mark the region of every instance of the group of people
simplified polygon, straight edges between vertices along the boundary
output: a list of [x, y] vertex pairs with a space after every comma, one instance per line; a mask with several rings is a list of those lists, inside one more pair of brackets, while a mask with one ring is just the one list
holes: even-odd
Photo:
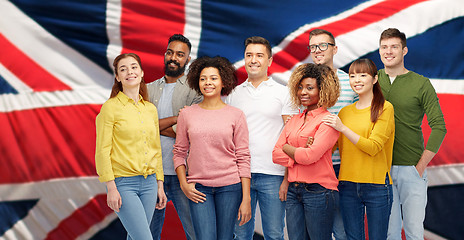
[[[289, 239], [365, 239], [364, 219], [366, 215], [369, 239], [401, 239], [402, 226], [407, 239], [423, 239], [423, 224], [427, 199], [426, 167], [438, 150], [447, 131], [435, 90], [428, 79], [405, 68], [404, 57], [407, 53], [406, 36], [397, 29], [391, 28], [381, 33], [379, 53], [385, 68], [380, 71], [370, 59], [358, 59], [351, 64], [348, 74], [334, 67], [333, 59], [338, 49], [333, 35], [326, 30], [316, 29], [310, 32], [308, 49], [314, 63], [302, 64], [293, 71], [286, 87], [267, 75], [273, 61], [271, 44], [262, 37], [251, 37], [245, 40], [244, 62], [248, 78], [238, 86], [234, 66], [224, 57], [200, 57], [192, 62], [185, 76], [186, 67], [190, 60], [191, 43], [181, 34], [170, 36], [164, 60], [164, 77], [146, 85], [140, 59], [133, 53], [120, 54], [114, 61], [115, 79], [110, 99], [104, 103], [97, 117], [96, 167], [100, 182], [106, 182], [108, 206], [115, 211], [128, 233], [128, 239], [160, 239], [164, 220], [166, 202], [172, 201], [182, 224], [187, 239], [253, 239], [256, 207], [260, 206], [264, 239], [284, 239], [285, 218]], [[425, 113], [432, 132], [425, 148], [420, 126]]]

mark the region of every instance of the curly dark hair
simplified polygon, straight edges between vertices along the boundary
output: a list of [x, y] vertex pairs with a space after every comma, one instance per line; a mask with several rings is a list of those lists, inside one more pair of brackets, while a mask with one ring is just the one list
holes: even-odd
[[312, 78], [316, 79], [316, 83], [319, 90], [319, 101], [317, 105], [319, 107], [323, 107], [328, 108], [333, 106], [337, 101], [340, 94], [340, 88], [339, 81], [337, 75], [333, 72], [331, 68], [325, 65], [309, 63], [298, 66], [294, 71], [293, 71], [289, 80], [288, 85], [293, 105], [297, 107], [301, 106], [301, 101], [298, 96], [298, 87], [301, 81], [306, 78]]
[[198, 94], [202, 94], [199, 85], [200, 76], [201, 72], [204, 68], [212, 67], [217, 69], [221, 78], [223, 84], [223, 88], [221, 91], [221, 95], [226, 96], [230, 94], [237, 84], [236, 70], [232, 63], [226, 58], [218, 56], [212, 58], [207, 56], [203, 56], [193, 61], [189, 68], [189, 71], [187, 75], [187, 81], [191, 89], [195, 90]]

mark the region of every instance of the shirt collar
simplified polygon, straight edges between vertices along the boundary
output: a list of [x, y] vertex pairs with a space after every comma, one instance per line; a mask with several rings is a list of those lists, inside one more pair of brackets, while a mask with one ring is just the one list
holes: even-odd
[[[262, 85], [265, 86], [271, 86], [277, 83], [271, 78], [273, 77], [268, 77], [268, 80], [262, 82], [258, 87]], [[248, 81], [248, 78], [247, 78], [244, 83], [245, 84], [242, 84], [243, 87], [252, 86], [254, 87], [253, 84]]]
[[[176, 82], [178, 82], [184, 85], [186, 84], [186, 76], [184, 73], [184, 75], [177, 79]], [[160, 80], [162, 81], [159, 83], [163, 83], [166, 84], [166, 77], [164, 75]]]
[[[124, 106], [129, 103], [134, 103], [134, 101], [121, 91], [117, 94], [116, 98], [124, 105]], [[145, 101], [139, 93], [139, 102], [145, 105]]]
[[326, 110], [325, 108], [321, 107], [318, 108], [310, 111], [309, 112], [306, 108], [303, 112], [304, 114], [302, 115], [308, 115], [313, 117], [317, 115], [318, 115]]

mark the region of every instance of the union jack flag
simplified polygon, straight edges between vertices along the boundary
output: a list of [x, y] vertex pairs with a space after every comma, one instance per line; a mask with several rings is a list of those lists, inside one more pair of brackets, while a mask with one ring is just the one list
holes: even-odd
[[[246, 79], [243, 57], [243, 40], [256, 35], [267, 38], [273, 47], [274, 60], [269, 72], [276, 80], [285, 83], [296, 65], [312, 61], [307, 50], [309, 30], [322, 28], [333, 32], [339, 49], [335, 59], [335, 66], [346, 70], [351, 62], [361, 57], [371, 58], [382, 69], [378, 51], [380, 32], [394, 26], [407, 34], [409, 51], [405, 60], [407, 68], [430, 78], [438, 94], [447, 126], [448, 132], [440, 150], [428, 168], [429, 191], [426, 221], [426, 239], [461, 239], [464, 234], [463, 208], [464, 196], [464, 139], [460, 136], [464, 131], [464, 126], [460, 121], [464, 114], [464, 2], [460, 0], [350, 0], [340, 1], [218, 0], [107, 0], [40, 0], [0, 0], [0, 235], [0, 239], [125, 239], [125, 234], [116, 216], [106, 205], [105, 187], [97, 179], [94, 165], [95, 143], [95, 118], [103, 102], [108, 99], [113, 79], [111, 66], [113, 58], [123, 52], [135, 52], [142, 58], [146, 81], [150, 82], [163, 76], [163, 59], [168, 37], [175, 33], [182, 33], [192, 41], [192, 57], [221, 55], [231, 60], [238, 69], [240, 82]], [[182, 228], [173, 225], [170, 235], [162, 235], [167, 239], [179, 239], [172, 234]], [[427, 124], [423, 124], [425, 136], [431, 132]]]

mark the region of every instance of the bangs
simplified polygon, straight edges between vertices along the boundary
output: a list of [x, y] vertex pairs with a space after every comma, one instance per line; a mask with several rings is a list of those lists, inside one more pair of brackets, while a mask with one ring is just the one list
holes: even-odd
[[373, 77], [377, 75], [377, 69], [374, 63], [369, 59], [358, 59], [351, 64], [349, 70], [349, 74], [364, 73], [366, 73], [372, 76]]

